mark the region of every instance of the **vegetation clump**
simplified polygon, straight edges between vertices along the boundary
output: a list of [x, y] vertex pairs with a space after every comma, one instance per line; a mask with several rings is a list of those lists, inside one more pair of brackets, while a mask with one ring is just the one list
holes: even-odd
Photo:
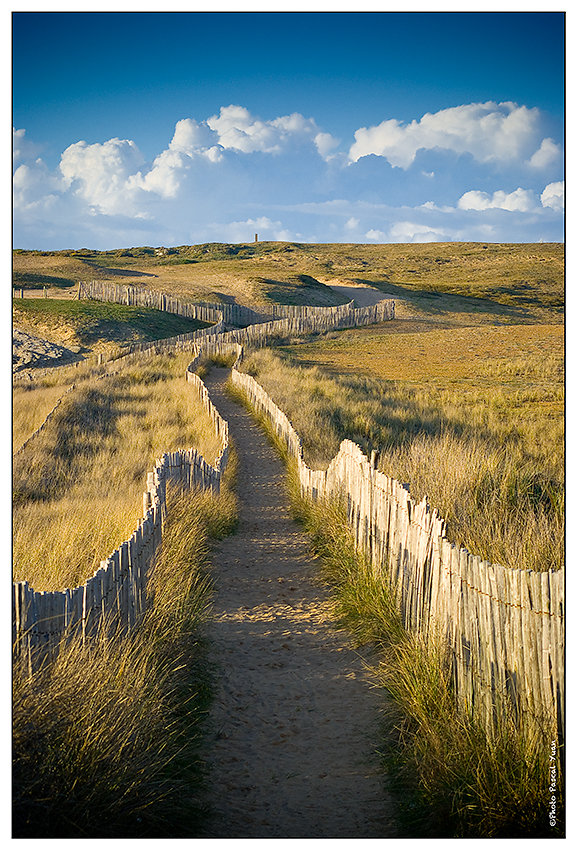
[[[16, 660], [13, 678], [13, 831], [16, 838], [184, 838], [196, 833], [202, 814], [204, 769], [200, 751], [203, 724], [209, 705], [211, 676], [204, 654], [203, 626], [211, 600], [209, 560], [212, 541], [233, 532], [238, 516], [234, 493], [235, 455], [232, 451], [220, 495], [202, 491], [187, 494], [170, 487], [162, 545], [149, 579], [145, 617], [127, 637], [112, 636], [106, 628], [86, 644], [76, 638], [62, 645], [55, 661], [30, 675]], [[78, 370], [55, 370], [15, 396], [21, 438], [31, 426], [29, 408], [39, 394], [42, 405], [69, 386], [72, 373], [77, 387], [63, 401], [45, 431], [33, 439], [15, 459], [14, 579], [28, 581], [35, 590], [56, 590], [80, 585], [109, 553], [132, 533], [142, 513], [142, 491], [155, 460], [164, 451], [194, 444], [212, 462], [221, 447], [210, 420], [182, 377], [191, 354], [137, 358], [116, 375], [98, 377]]]
[[[82, 584], [104, 558], [132, 533], [142, 513], [142, 493], [146, 486], [146, 475], [165, 451], [195, 446], [209, 462], [213, 462], [221, 447], [208, 416], [184, 380], [184, 372], [191, 355], [186, 353], [137, 359], [117, 374], [80, 381], [75, 390], [65, 396], [46, 429], [27, 444], [23, 451], [15, 457], [13, 471], [14, 515], [13, 559], [15, 580], [27, 580], [35, 590], [58, 590]], [[15, 397], [33, 405], [35, 391], [27, 390]], [[19, 404], [15, 402], [15, 422], [19, 420]]]
[[446, 520], [449, 540], [490, 561], [511, 567], [541, 570], [560, 568], [564, 555], [563, 442], [563, 416], [552, 419], [542, 401], [553, 393], [560, 403], [563, 387], [556, 359], [528, 358], [524, 363], [536, 380], [531, 396], [524, 390], [522, 418], [511, 416], [515, 409], [498, 381], [491, 387], [461, 389], [456, 383], [445, 390], [353, 374], [336, 374], [298, 361], [299, 346], [294, 346], [289, 354], [270, 351], [255, 351], [243, 362], [243, 369], [255, 376], [292, 422], [302, 439], [308, 465], [326, 467], [344, 438], [358, 442], [365, 451], [378, 450], [379, 469], [390, 476], [409, 484], [413, 497], [419, 500], [425, 495]]
[[321, 561], [323, 575], [333, 588], [338, 624], [349, 632], [357, 647], [373, 646], [378, 653], [370, 668], [375, 686], [381, 689], [381, 743], [378, 748], [397, 800], [402, 835], [414, 838], [495, 838], [563, 837], [562, 798], [558, 804], [557, 827], [549, 825], [549, 800], [545, 791], [550, 783], [550, 732], [522, 719], [517, 727], [509, 717], [501, 715], [492, 733], [473, 712], [468, 715], [457, 709], [451, 682], [450, 664], [446, 646], [441, 637], [426, 641], [404, 630], [387, 580], [375, 575], [366, 555], [356, 550], [353, 534], [346, 521], [346, 512], [338, 502], [315, 503], [302, 499], [295, 470], [289, 467], [293, 511], [311, 536], [313, 549]]
[[203, 814], [202, 794], [204, 771], [200, 750], [203, 724], [209, 704], [211, 676], [205, 658], [202, 629], [212, 594], [208, 565], [210, 538], [230, 533], [236, 523], [236, 501], [226, 486], [221, 496], [170, 492], [162, 546], [149, 583], [145, 619], [125, 638], [111, 637], [104, 631], [84, 645], [79, 638], [62, 647], [55, 662], [30, 676], [16, 665], [13, 678], [14, 767], [13, 772], [13, 836], [19, 838], [183, 838], [195, 834]]

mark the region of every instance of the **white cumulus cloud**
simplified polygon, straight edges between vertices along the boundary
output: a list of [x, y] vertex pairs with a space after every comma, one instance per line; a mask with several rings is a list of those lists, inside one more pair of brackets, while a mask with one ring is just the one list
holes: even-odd
[[316, 143], [319, 152], [330, 150], [334, 145], [329, 134], [320, 134], [314, 119], [306, 119], [299, 112], [265, 121], [255, 117], [244, 107], [236, 105], [221, 107], [219, 114], [209, 118], [206, 123], [217, 136], [219, 144], [225, 149], [231, 149], [246, 153], [258, 152], [279, 153], [292, 140], [311, 138]]
[[144, 162], [142, 155], [133, 141], [114, 138], [102, 143], [88, 144], [83, 140], [69, 146], [62, 154], [60, 165], [60, 171], [67, 185], [74, 193], [80, 195], [93, 209], [106, 214], [125, 214], [134, 213], [128, 194], [129, 179]]
[[541, 194], [540, 199], [543, 207], [548, 207], [557, 212], [561, 212], [564, 210], [565, 200], [565, 185], [564, 181], [559, 181], [547, 185]]
[[447, 237], [444, 229], [424, 224], [421, 224], [408, 221], [402, 221], [392, 225], [389, 232], [389, 241], [394, 242], [422, 243], [427, 242], [443, 241], [443, 237]]
[[531, 157], [528, 162], [530, 166], [536, 169], [544, 169], [561, 161], [561, 147], [550, 138], [544, 138], [540, 146]]
[[534, 192], [518, 187], [515, 191], [508, 193], [501, 190], [497, 190], [491, 195], [483, 191], [473, 190], [467, 192], [459, 199], [458, 204], [459, 209], [468, 210], [476, 210], [499, 209], [512, 211], [529, 212], [535, 209], [536, 204]]
[[200, 151], [205, 151], [219, 143], [218, 134], [208, 126], [206, 122], [198, 122], [191, 118], [185, 118], [176, 123], [174, 134], [169, 146], [171, 150], [190, 155]]
[[383, 231], [378, 230], [373, 228], [369, 230], [365, 233], [365, 238], [371, 241], [379, 242], [383, 242], [387, 241], [387, 234]]
[[386, 231], [373, 228], [365, 233], [365, 238], [368, 240], [383, 243], [420, 243], [440, 241], [447, 238], [447, 232], [443, 229], [436, 226], [409, 221], [401, 221], [392, 223]]
[[191, 157], [176, 150], [169, 149], [164, 151], [156, 157], [150, 170], [144, 172], [140, 171], [130, 176], [126, 184], [128, 189], [137, 189], [156, 194], [161, 198], [170, 199], [176, 197], [181, 186], [183, 177], [189, 166]]
[[340, 143], [340, 140], [334, 137], [329, 133], [325, 132], [318, 132], [314, 138], [314, 141], [318, 151], [321, 156], [326, 159], [331, 157], [332, 152], [337, 148]]
[[33, 208], [37, 211], [44, 209], [48, 210], [61, 193], [64, 187], [62, 179], [57, 175], [51, 173], [43, 161], [39, 157], [35, 162], [22, 164], [17, 167], [13, 176], [13, 196], [15, 209], [26, 210], [30, 212]]
[[487, 102], [463, 105], [425, 114], [419, 121], [415, 120], [407, 124], [395, 119], [388, 119], [376, 126], [359, 128], [355, 133], [355, 141], [349, 150], [349, 160], [354, 161], [371, 154], [385, 157], [392, 166], [406, 169], [411, 165], [420, 149], [445, 149], [460, 154], [469, 153], [480, 162], [498, 161], [503, 163], [526, 158], [539, 142], [540, 114], [538, 108], [529, 108], [509, 102], [501, 103]]

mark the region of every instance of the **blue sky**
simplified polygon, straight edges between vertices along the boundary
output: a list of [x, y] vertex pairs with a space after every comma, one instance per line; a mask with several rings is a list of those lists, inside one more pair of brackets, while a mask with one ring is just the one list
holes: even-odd
[[50, 249], [85, 246], [103, 249], [136, 245], [177, 245], [213, 241], [252, 241], [253, 237], [309, 242], [520, 241], [563, 240], [564, 172], [564, 16], [559, 13], [148, 13], [18, 13], [13, 16], [14, 247]]

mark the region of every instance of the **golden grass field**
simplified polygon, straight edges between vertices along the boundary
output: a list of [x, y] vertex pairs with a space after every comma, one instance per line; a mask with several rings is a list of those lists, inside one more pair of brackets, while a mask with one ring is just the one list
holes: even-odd
[[[109, 554], [132, 533], [142, 515], [142, 493], [146, 486], [146, 474], [164, 452], [193, 446], [199, 449], [209, 462], [213, 463], [220, 446], [209, 419], [185, 382], [184, 373], [191, 356], [186, 353], [174, 356], [161, 356], [125, 367], [120, 374], [98, 379], [89, 377], [78, 382], [74, 391], [65, 397], [49, 426], [15, 457], [13, 466], [14, 516], [14, 581], [26, 580], [37, 590], [58, 590], [82, 584]], [[29, 436], [41, 413], [31, 419], [30, 411], [37, 395], [41, 412], [69, 385], [67, 375], [60, 385], [17, 390], [15, 396], [15, 433], [20, 444]]]
[[[563, 245], [428, 244], [424, 245], [319, 245], [259, 244], [182, 246], [163, 258], [151, 248], [120, 251], [15, 252], [13, 284], [25, 289], [24, 304], [15, 304], [15, 322], [88, 351], [105, 350], [127, 340], [170, 334], [152, 315], [106, 314], [106, 304], [78, 312], [61, 308], [74, 300], [77, 280], [103, 279], [161, 290], [183, 298], [218, 301], [330, 304], [346, 300], [329, 285], [370, 285], [397, 302], [395, 321], [288, 342], [279, 347], [250, 353], [244, 364], [288, 415], [301, 436], [310, 465], [327, 465], [345, 436], [378, 453], [379, 469], [408, 484], [417, 500], [426, 494], [447, 521], [448, 538], [491, 561], [517, 568], [547, 570], [562, 567], [564, 554], [564, 255]], [[197, 828], [200, 775], [198, 748], [209, 689], [204, 651], [198, 630], [209, 604], [208, 560], [211, 540], [232, 532], [236, 516], [233, 455], [221, 497], [174, 498], [143, 624], [124, 642], [103, 639], [95, 648], [74, 643], [50, 670], [14, 678], [14, 820], [16, 837], [191, 837]], [[141, 516], [146, 474], [165, 450], [195, 446], [212, 462], [219, 448], [211, 424], [183, 378], [191, 353], [133, 361], [116, 375], [101, 377], [108, 366], [61, 366], [14, 386], [13, 445], [17, 452], [73, 383], [46, 429], [14, 457], [14, 580], [27, 580], [37, 590], [57, 590], [81, 584], [121, 541], [130, 535]], [[353, 549], [343, 518], [321, 505], [308, 522], [315, 548], [344, 591], [334, 609], [346, 612], [352, 638], [379, 646], [377, 690], [381, 689], [385, 733], [378, 744], [408, 813], [409, 835], [431, 837], [541, 837], [546, 819], [549, 747], [512, 727], [490, 737], [455, 709], [441, 652], [398, 633], [397, 615], [382, 584]]]
[[[502, 326], [488, 325], [468, 327], [464, 326], [437, 328], [433, 323], [398, 321], [375, 329], [370, 327], [343, 331], [336, 338], [295, 346], [293, 350], [298, 353], [299, 359], [340, 372], [362, 373], [390, 380], [413, 382], [432, 382], [436, 387], [446, 386], [463, 381], [471, 381], [480, 386], [489, 381], [493, 369], [502, 363], [533, 356], [556, 357], [562, 362], [564, 350], [564, 328], [562, 324], [550, 324]], [[522, 371], [516, 378], [519, 384], [523, 383]]]
[[[467, 540], [459, 514], [470, 521], [472, 505], [460, 512], [448, 496], [452, 486], [457, 500], [466, 497], [440, 455], [448, 451], [473, 467], [471, 441], [510, 481], [512, 464], [523, 470], [521, 478], [541, 481], [528, 490], [547, 490], [548, 504], [563, 492], [564, 336], [563, 320], [564, 258], [562, 245], [427, 244], [423, 245], [323, 245], [262, 243], [241, 245], [182, 246], [166, 257], [156, 257], [152, 248], [105, 252], [14, 252], [15, 285], [36, 287], [15, 303], [16, 319], [63, 340], [84, 342], [97, 351], [99, 343], [114, 345], [116, 335], [149, 338], [161, 330], [153, 316], [133, 317], [127, 307], [80, 302], [63, 310], [56, 299], [32, 299], [40, 286], [53, 284], [49, 294], [72, 293], [75, 279], [103, 278], [158, 289], [184, 297], [256, 303], [271, 299], [286, 303], [327, 303], [346, 300], [326, 284], [369, 285], [396, 301], [396, 321], [295, 342], [280, 349], [281, 359], [260, 353], [251, 360], [260, 380], [295, 422], [312, 460], [324, 464], [330, 460], [344, 435], [378, 448], [386, 472], [409, 482], [416, 496], [424, 490], [452, 522], [458, 539]], [[18, 448], [80, 372], [64, 367], [38, 384], [32, 394], [18, 385], [14, 398], [14, 447]], [[141, 432], [150, 433], [150, 418], [159, 407], [152, 390], [160, 392], [168, 377], [159, 373], [158, 381], [147, 379], [137, 415], [115, 451], [143, 475], [147, 461], [136, 461], [134, 446], [141, 446]], [[437, 461], [447, 483], [443, 491], [423, 474], [416, 447], [423, 441], [436, 441]], [[507, 560], [507, 547], [484, 543], [476, 533], [471, 541], [495, 558]], [[98, 311], [121, 307], [128, 315], [86, 316], [80, 306]], [[98, 391], [108, 404], [107, 391], [118, 405], [121, 400], [112, 383], [100, 382]], [[550, 543], [539, 549], [539, 568], [545, 568]], [[413, 441], [413, 458], [407, 467], [407, 441]], [[168, 446], [158, 439], [160, 449], [177, 448], [176, 435]], [[449, 433], [458, 441], [450, 449], [443, 442]], [[50, 430], [57, 445], [58, 416]], [[474, 486], [468, 500], [480, 502]], [[175, 404], [179, 390], [173, 389], [170, 404]], [[133, 397], [138, 382], [131, 377]], [[518, 551], [510, 563], [519, 563]]]

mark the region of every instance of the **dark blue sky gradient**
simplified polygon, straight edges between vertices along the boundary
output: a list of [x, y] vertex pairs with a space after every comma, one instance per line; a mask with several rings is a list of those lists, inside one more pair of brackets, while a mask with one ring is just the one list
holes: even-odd
[[320, 128], [352, 143], [353, 130], [393, 117], [407, 122], [443, 108], [471, 102], [511, 100], [549, 113], [556, 137], [561, 132], [564, 103], [564, 15], [558, 13], [82, 13], [17, 13], [13, 14], [13, 124], [43, 146], [42, 156], [52, 164], [65, 148], [80, 139], [95, 143], [116, 136], [134, 140], [147, 158], [153, 156], [170, 142], [176, 121], [187, 116], [202, 120], [230, 103], [240, 104], [265, 119], [297, 111], [315, 119]]

